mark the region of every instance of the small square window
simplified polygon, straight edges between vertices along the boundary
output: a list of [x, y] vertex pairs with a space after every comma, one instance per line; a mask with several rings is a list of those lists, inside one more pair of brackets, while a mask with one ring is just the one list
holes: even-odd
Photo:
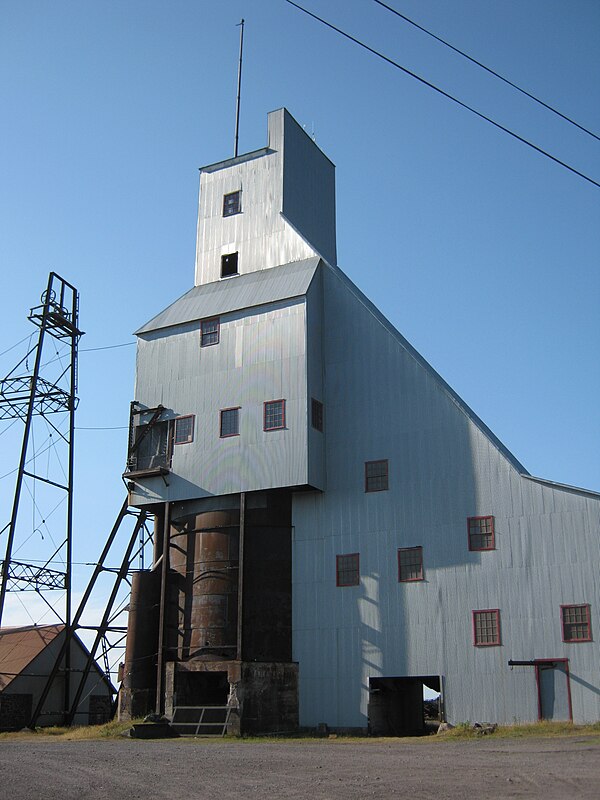
[[239, 407], [226, 409], [220, 411], [220, 437], [223, 438], [239, 435]]
[[375, 461], [365, 462], [365, 492], [374, 492], [388, 490], [388, 460]]
[[359, 585], [360, 581], [359, 562], [359, 553], [354, 554], [340, 555], [336, 555], [336, 586], [341, 587]]
[[189, 415], [185, 416], [179, 417], [174, 420], [174, 435], [173, 439], [175, 445], [190, 443], [193, 441], [194, 429], [194, 423], [195, 419], [194, 415]]
[[398, 549], [398, 579], [400, 582], [421, 581], [424, 579], [423, 570], [423, 549], [420, 545], [416, 547], [402, 548]]
[[264, 403], [264, 430], [266, 431], [286, 428], [285, 427], [285, 400], [278, 400], [274, 401], [269, 401]]
[[494, 516], [483, 516], [481, 517], [471, 517], [467, 519], [468, 533], [469, 550], [474, 551], [495, 550]]
[[201, 320], [201, 347], [218, 344], [220, 336], [220, 322], [219, 318], [212, 318], [212, 319]]
[[561, 606], [562, 631], [564, 642], [592, 642], [590, 612], [590, 604], [583, 605], [565, 605]]
[[473, 642], [475, 646], [501, 646], [500, 629], [500, 611], [497, 609], [483, 610], [473, 611]]
[[224, 255], [221, 256], [221, 277], [227, 277], [239, 274], [238, 273], [238, 252]]
[[323, 404], [319, 401], [315, 399], [311, 399], [311, 421], [312, 427], [321, 432], [323, 431]]
[[223, 215], [224, 217], [240, 213], [241, 209], [241, 195], [240, 190], [224, 195], [223, 202]]

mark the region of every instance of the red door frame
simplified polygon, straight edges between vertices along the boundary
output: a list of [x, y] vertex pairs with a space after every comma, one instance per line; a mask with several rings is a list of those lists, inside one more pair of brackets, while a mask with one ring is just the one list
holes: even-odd
[[570, 683], [569, 658], [555, 658], [553, 659], [535, 659], [534, 663], [538, 698], [538, 720], [542, 720], [542, 700], [541, 693], [540, 670], [540, 666], [546, 664], [565, 664], [565, 674], [567, 682], [567, 691], [569, 715], [569, 721], [573, 722], [572, 704]]

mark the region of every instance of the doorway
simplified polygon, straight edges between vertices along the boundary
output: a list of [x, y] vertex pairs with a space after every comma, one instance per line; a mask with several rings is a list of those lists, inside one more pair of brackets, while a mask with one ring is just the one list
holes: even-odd
[[178, 706], [225, 706], [227, 702], [229, 687], [227, 672], [213, 671], [182, 671], [177, 673], [177, 684], [176, 689]]
[[538, 719], [543, 720], [567, 720], [572, 721], [572, 712], [569, 671], [568, 659], [544, 659], [535, 661], [536, 677], [538, 696]]
[[426, 735], [431, 731], [425, 720], [424, 705], [424, 687], [434, 692], [440, 692], [440, 676], [414, 676], [412, 677], [385, 677], [369, 679], [369, 694], [368, 717], [370, 734], [376, 736], [419, 736]]

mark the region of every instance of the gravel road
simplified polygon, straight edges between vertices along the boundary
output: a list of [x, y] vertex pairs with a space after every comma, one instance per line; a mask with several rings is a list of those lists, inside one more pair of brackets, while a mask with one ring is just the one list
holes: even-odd
[[340, 739], [293, 742], [230, 742], [198, 740], [141, 741], [137, 740], [59, 741], [41, 736], [33, 740], [0, 741], [0, 800], [165, 800], [202, 798], [218, 800], [309, 798], [316, 800], [353, 800], [357, 798], [404, 798], [466, 800], [475, 797], [563, 800], [600, 797], [600, 738], [584, 738], [504, 740], [492, 737], [478, 740], [444, 741], [419, 741], [380, 739], [359, 742]]

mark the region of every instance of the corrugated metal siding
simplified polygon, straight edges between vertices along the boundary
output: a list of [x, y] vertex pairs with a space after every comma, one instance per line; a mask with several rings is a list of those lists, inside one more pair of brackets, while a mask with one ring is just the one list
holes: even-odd
[[[597, 568], [600, 556], [600, 502], [592, 496], [534, 482], [518, 474], [517, 463], [475, 417], [468, 414], [432, 369], [426, 367], [330, 269], [324, 269], [324, 318], [328, 323], [323, 345], [325, 373], [327, 490], [324, 494], [297, 495], [294, 500], [293, 608], [294, 658], [300, 665], [302, 725], [367, 726], [368, 677], [445, 675], [447, 710], [449, 721], [509, 721], [537, 719], [537, 695], [534, 668], [508, 668], [508, 659], [570, 658], [573, 712], [576, 720], [600, 718], [597, 643], [563, 644], [559, 605], [591, 603], [593, 633], [600, 625], [600, 581]], [[502, 647], [477, 648], [472, 645], [472, 610], [500, 608]], [[489, 514], [496, 518], [496, 551], [469, 552], [466, 517]], [[397, 548], [423, 545], [425, 576], [424, 582], [397, 582]], [[360, 552], [361, 585], [355, 587], [336, 588], [335, 554]], [[389, 458], [389, 491], [364, 494], [364, 461]]]
[[[240, 275], [319, 255], [318, 245], [328, 243], [324, 257], [335, 257], [335, 246], [331, 250], [330, 233], [326, 234], [324, 222], [302, 217], [298, 221], [298, 208], [303, 204], [317, 207], [317, 211], [323, 211], [325, 204], [333, 204], [331, 172], [331, 164], [315, 156], [304, 164], [306, 171], [302, 186], [289, 189], [293, 217], [289, 225], [284, 215], [284, 187], [283, 164], [286, 136], [294, 134], [298, 124], [283, 109], [269, 114], [269, 150], [266, 154], [248, 161], [240, 160], [220, 169], [201, 172], [197, 241], [196, 270], [196, 285], [214, 282], [220, 278], [221, 255], [238, 252], [238, 268]], [[223, 196], [234, 191], [241, 191], [241, 213], [223, 217]], [[295, 134], [287, 158], [296, 163], [305, 152], [306, 143]], [[305, 134], [301, 132], [310, 147], [324, 158], [318, 149]], [[299, 222], [308, 224], [308, 229], [298, 232], [295, 228]], [[320, 192], [318, 196], [306, 195], [308, 191]], [[311, 236], [316, 236], [316, 244], [309, 241]], [[328, 224], [332, 213], [327, 213], [326, 218]], [[297, 198], [300, 190], [303, 197]]]
[[213, 283], [194, 287], [137, 331], [137, 335], [198, 320], [217, 316], [239, 310], [258, 306], [304, 295], [307, 291], [319, 263], [318, 257], [283, 265], [271, 269], [217, 281]]
[[[150, 408], [162, 403], [167, 408], [166, 417], [196, 414], [194, 442], [175, 446], [167, 487], [161, 478], [144, 479], [144, 488], [131, 497], [134, 504], [180, 500], [286, 486], [305, 485], [308, 477], [305, 317], [305, 300], [301, 298], [250, 310], [241, 310], [221, 317], [219, 345], [200, 348], [200, 326], [192, 324], [149, 335], [138, 343], [136, 400]], [[263, 402], [277, 399], [286, 399], [286, 430], [263, 431]], [[240, 437], [219, 438], [219, 410], [240, 406]]]

